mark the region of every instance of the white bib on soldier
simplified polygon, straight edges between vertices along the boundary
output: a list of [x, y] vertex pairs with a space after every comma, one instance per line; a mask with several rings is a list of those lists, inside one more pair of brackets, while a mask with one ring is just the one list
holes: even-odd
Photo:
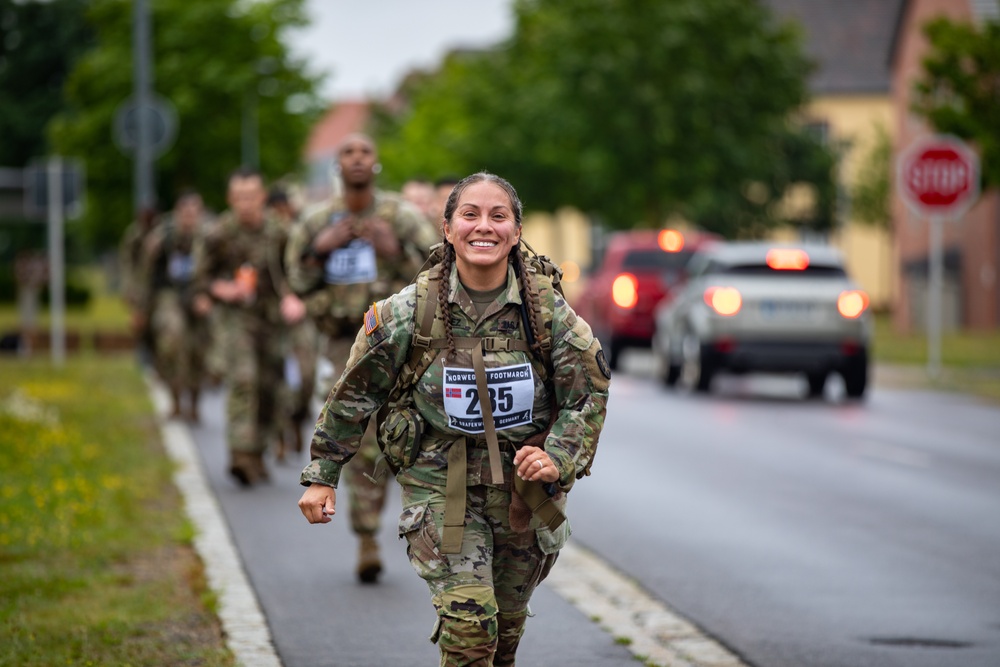
[[351, 284], [370, 283], [376, 281], [377, 275], [376, 254], [374, 248], [370, 242], [364, 239], [354, 239], [345, 247], [334, 250], [330, 255], [324, 267], [324, 277], [327, 284]]
[[[486, 369], [486, 382], [496, 430], [502, 430], [531, 423], [534, 400], [534, 384], [533, 373], [530, 363]], [[451, 428], [468, 433], [481, 433], [485, 430], [474, 370], [466, 368], [453, 368], [443, 367], [443, 382], [444, 408]]]

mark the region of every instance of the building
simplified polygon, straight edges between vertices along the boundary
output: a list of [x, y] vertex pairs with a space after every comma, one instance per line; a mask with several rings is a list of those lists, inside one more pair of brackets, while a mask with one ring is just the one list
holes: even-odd
[[841, 0], [834, 2], [811, 0], [764, 0], [778, 18], [793, 20], [802, 26], [804, 50], [817, 66], [809, 80], [810, 101], [802, 112], [802, 121], [840, 155], [840, 172], [838, 176], [838, 225], [830, 241], [842, 250], [850, 275], [869, 293], [874, 308], [884, 310], [892, 307], [896, 287], [891, 226], [888, 219], [882, 225], [859, 222], [851, 213], [851, 193], [859, 179], [859, 172], [882, 133], [893, 136], [895, 123], [891, 85], [890, 64], [893, 38], [904, 0]]
[[[948, 329], [990, 330], [1000, 326], [1000, 291], [997, 284], [997, 273], [1000, 262], [1000, 195], [995, 189], [982, 194], [977, 204], [959, 220], [946, 223], [944, 231], [945, 271], [943, 301], [943, 328]], [[930, 47], [921, 29], [927, 22], [940, 16], [957, 21], [975, 22], [1000, 19], [1000, 4], [995, 0], [905, 0], [896, 31], [891, 60], [894, 124], [896, 128], [894, 149], [896, 156], [920, 137], [934, 132], [922, 119], [911, 111], [914, 83], [920, 78], [923, 58]], [[899, 286], [893, 311], [893, 326], [901, 332], [923, 329], [926, 322], [925, 308], [928, 279], [928, 223], [912, 213], [897, 196], [893, 204], [896, 253], [898, 257], [897, 276]]]

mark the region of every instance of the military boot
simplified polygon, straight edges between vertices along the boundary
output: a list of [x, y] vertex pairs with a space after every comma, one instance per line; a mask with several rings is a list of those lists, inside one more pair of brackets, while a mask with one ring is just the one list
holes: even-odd
[[374, 535], [368, 534], [362, 534], [360, 538], [359, 553], [357, 570], [357, 574], [361, 583], [376, 583], [379, 575], [382, 569], [382, 565], [379, 554], [379, 545]]

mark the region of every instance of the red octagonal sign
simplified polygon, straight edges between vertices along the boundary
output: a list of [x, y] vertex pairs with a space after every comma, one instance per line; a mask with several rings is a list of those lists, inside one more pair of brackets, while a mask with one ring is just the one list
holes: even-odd
[[949, 217], [953, 218], [959, 216], [975, 202], [979, 193], [979, 163], [977, 155], [962, 141], [946, 135], [937, 135], [917, 141], [899, 156], [897, 164], [897, 184], [900, 195], [907, 204], [920, 215]]

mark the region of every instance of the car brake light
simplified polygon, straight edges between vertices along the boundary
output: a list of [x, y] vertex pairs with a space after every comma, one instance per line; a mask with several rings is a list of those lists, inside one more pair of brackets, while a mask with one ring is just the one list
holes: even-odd
[[837, 302], [838, 312], [844, 317], [848, 319], [856, 319], [866, 310], [869, 304], [869, 296], [863, 291], [859, 290], [843, 291], [839, 296]]
[[666, 229], [659, 232], [658, 237], [658, 244], [660, 248], [666, 252], [675, 253], [682, 250], [685, 242], [683, 235], [679, 231], [671, 229]]
[[636, 276], [626, 273], [616, 277], [612, 285], [612, 299], [615, 304], [622, 308], [629, 309], [635, 306], [638, 300], [638, 284]]
[[766, 257], [766, 263], [768, 267], [774, 270], [803, 270], [807, 268], [809, 264], [809, 257], [807, 253], [800, 249], [775, 248], [768, 251]]
[[704, 294], [704, 300], [717, 314], [725, 316], [735, 315], [741, 309], [742, 303], [742, 298], [740, 293], [736, 288], [728, 287], [711, 287], [706, 290]]

